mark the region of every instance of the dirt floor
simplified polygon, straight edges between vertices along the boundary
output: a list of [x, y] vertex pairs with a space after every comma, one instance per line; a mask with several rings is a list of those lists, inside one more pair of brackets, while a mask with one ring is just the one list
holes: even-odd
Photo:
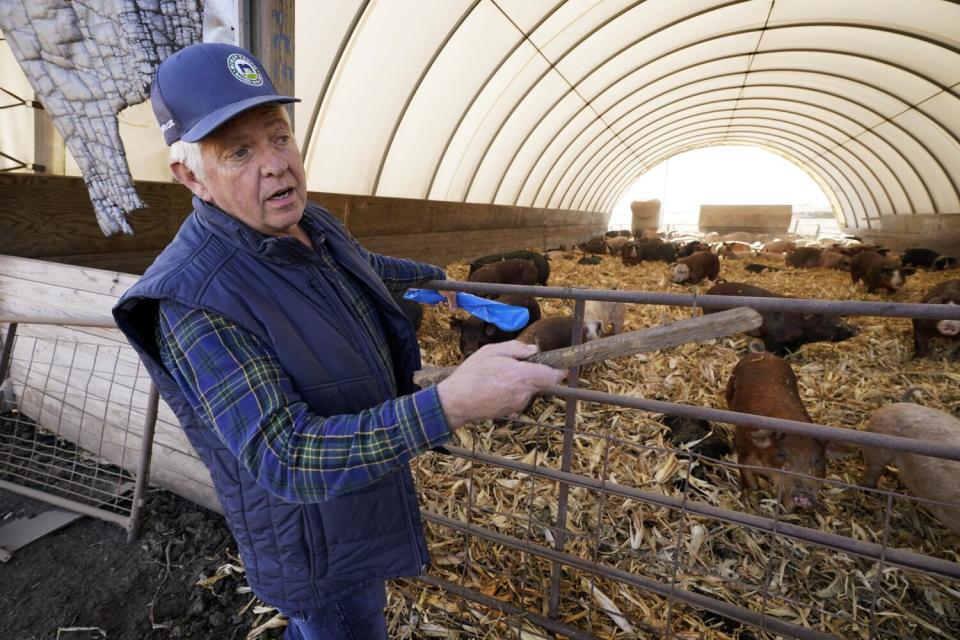
[[[273, 610], [257, 613], [259, 603], [246, 590], [244, 578], [231, 570], [232, 541], [221, 517], [165, 491], [150, 490], [139, 540], [128, 544], [125, 531], [117, 525], [85, 517], [16, 551], [10, 561], [0, 565], [0, 637], [4, 640], [83, 640], [235, 639], [245, 638], [250, 630], [269, 621], [275, 614]], [[0, 491], [0, 526], [9, 519], [36, 514], [51, 507], [7, 492]], [[283, 628], [263, 630], [257, 638], [268, 640], [282, 637]], [[200, 580], [219, 577], [209, 588], [198, 584]], [[87, 627], [90, 631], [69, 630]]]

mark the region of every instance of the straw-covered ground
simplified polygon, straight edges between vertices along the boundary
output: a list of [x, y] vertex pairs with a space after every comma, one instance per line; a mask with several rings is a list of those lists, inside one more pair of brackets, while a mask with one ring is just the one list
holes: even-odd
[[[960, 638], [960, 584], [703, 517], [573, 487], [567, 511], [567, 553], [754, 610], [764, 610], [778, 619], [846, 638], [869, 637], [871, 619], [879, 637]], [[716, 507], [761, 515], [783, 522], [958, 562], [958, 538], [911, 500], [857, 487], [864, 470], [857, 450], [834, 450], [819, 508], [807, 514], [777, 515], [776, 497], [767, 486], [759, 505], [746, 504], [740, 495], [734, 454], [717, 463], [693, 460], [669, 444], [658, 415], [622, 408], [587, 404], [579, 411], [571, 472]], [[861, 429], [874, 409], [900, 400], [907, 387], [921, 388], [920, 403], [955, 415], [960, 413], [960, 367], [939, 349], [929, 359], [913, 359], [910, 320], [873, 317], [850, 318], [862, 333], [843, 343], [811, 343], [787, 358], [798, 378], [803, 400], [815, 423], [851, 429]], [[558, 483], [434, 453], [414, 465], [425, 508], [539, 545], [552, 545]], [[559, 608], [563, 622], [603, 637], [648, 637], [669, 627], [679, 637], [773, 637], [637, 588], [567, 569], [562, 577]], [[735, 336], [590, 366], [580, 374], [582, 388], [725, 409], [724, 389], [732, 368], [747, 349], [747, 336]], [[464, 535], [441, 526], [428, 525], [435, 561], [431, 574], [534, 612], [547, 613], [550, 562], [500, 545], [474, 540], [465, 547]], [[458, 432], [459, 446], [559, 469], [565, 403], [550, 398], [539, 400], [525, 416], [538, 424], [484, 424]], [[748, 261], [725, 260], [720, 277], [799, 297], [850, 300], [918, 301], [932, 285], [957, 274], [919, 272], [895, 295], [868, 294], [841, 271], [786, 269], [755, 274], [742, 269]], [[497, 637], [505, 634], [538, 637], [544, 632], [512, 619], [493, 625], [498, 614], [433, 591], [410, 587], [424, 606], [415, 618], [421, 633], [443, 637]], [[578, 265], [576, 258], [552, 262], [550, 285], [674, 292], [706, 291], [710, 282], [691, 288], [670, 284], [662, 262], [625, 268], [617, 257], [605, 256], [601, 265]], [[446, 308], [428, 309], [420, 332], [425, 364], [450, 365], [461, 360]], [[639, 329], [691, 315], [690, 308], [630, 305], [625, 328]], [[391, 612], [402, 631], [410, 630], [408, 602], [394, 598]], [[572, 301], [540, 300], [545, 315], [572, 313]], [[880, 490], [907, 492], [890, 471], [881, 481]], [[466, 265], [449, 266], [450, 277], [466, 278]], [[732, 425], [717, 424], [714, 428], [732, 442]]]
[[[675, 510], [572, 487], [567, 510], [565, 553], [681, 589], [752, 609], [841, 638], [868, 638], [871, 618], [877, 626], [873, 638], [960, 638], [960, 585], [782, 537]], [[221, 517], [164, 492], [151, 492], [141, 540], [128, 546], [121, 528], [87, 518], [21, 549], [0, 571], [0, 639], [104, 638], [98, 631], [65, 633], [63, 628], [95, 627], [114, 639], [281, 637], [282, 620], [250, 596]], [[856, 488], [864, 469], [858, 451], [830, 460], [821, 506], [810, 513], [782, 516], [777, 513], [775, 496], [765, 487], [758, 505], [742, 501], [733, 453], [718, 461], [696, 460], [670, 444], [658, 415], [623, 408], [580, 404], [570, 471], [584, 476], [673, 497], [958, 562], [960, 539], [910, 500]], [[797, 375], [806, 407], [816, 423], [860, 429], [874, 409], [899, 400], [907, 387], [920, 387], [922, 404], [956, 415], [960, 412], [960, 366], [938, 350], [929, 359], [913, 360], [909, 320], [852, 317], [862, 334], [844, 343], [811, 343], [787, 358]], [[425, 509], [538, 545], [553, 545], [559, 488], [556, 483], [434, 452], [413, 463]], [[654, 638], [669, 628], [677, 638], [770, 638], [774, 636], [635, 587], [567, 568], [560, 577], [559, 620], [600, 638]], [[743, 335], [588, 366], [580, 373], [583, 388], [723, 409], [726, 379], [749, 342]], [[427, 523], [433, 559], [430, 575], [537, 614], [549, 612], [550, 561]], [[534, 624], [417, 583], [401, 581], [391, 586], [387, 612], [392, 638], [551, 638]], [[557, 398], [540, 398], [525, 415], [526, 423], [486, 423], [458, 430], [456, 445], [559, 470], [566, 405]], [[726, 261], [720, 276], [795, 296], [834, 299], [917, 301], [932, 285], [957, 273], [917, 273], [897, 295], [871, 295], [851, 283], [847, 273], [820, 270], [747, 273], [742, 262]], [[553, 261], [550, 285], [683, 292], [692, 290], [668, 283], [662, 262], [626, 267], [609, 255], [598, 266], [578, 265], [576, 259]], [[461, 361], [447, 309], [427, 308], [419, 335], [425, 364], [450, 365]], [[633, 305], [627, 308], [627, 329], [639, 329], [691, 315], [691, 309]], [[37, 509], [37, 505], [0, 492], [0, 520]], [[544, 316], [572, 312], [572, 302], [543, 299]], [[881, 480], [881, 490], [907, 492], [890, 471]], [[449, 265], [450, 277], [466, 278], [466, 264]], [[732, 441], [732, 425], [716, 424], [715, 432]]]

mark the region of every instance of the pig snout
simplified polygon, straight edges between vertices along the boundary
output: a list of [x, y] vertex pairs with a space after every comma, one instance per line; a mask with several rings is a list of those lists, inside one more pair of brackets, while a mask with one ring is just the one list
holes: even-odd
[[841, 342], [853, 337], [857, 336], [861, 333], [859, 327], [847, 324], [838, 324], [829, 340], [835, 342]]
[[954, 320], [941, 320], [937, 322], [936, 327], [940, 335], [945, 336], [955, 336], [960, 335], [960, 321]]
[[602, 337], [601, 326], [601, 322], [597, 320], [586, 322], [584, 326], [586, 340], [596, 340]]

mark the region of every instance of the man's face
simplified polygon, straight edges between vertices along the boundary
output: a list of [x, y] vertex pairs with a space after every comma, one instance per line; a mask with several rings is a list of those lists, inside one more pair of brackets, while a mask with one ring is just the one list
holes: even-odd
[[292, 234], [301, 217], [306, 204], [306, 187], [305, 172], [298, 147], [279, 105], [268, 105], [241, 114], [229, 121], [201, 141], [204, 178], [195, 191], [203, 199], [210, 202], [263, 234], [274, 236]]

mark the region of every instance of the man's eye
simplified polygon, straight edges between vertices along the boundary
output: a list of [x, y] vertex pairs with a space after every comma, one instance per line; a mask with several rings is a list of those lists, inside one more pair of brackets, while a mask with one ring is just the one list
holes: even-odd
[[240, 148], [235, 150], [230, 154], [232, 158], [241, 159], [246, 158], [249, 152], [246, 148]]

